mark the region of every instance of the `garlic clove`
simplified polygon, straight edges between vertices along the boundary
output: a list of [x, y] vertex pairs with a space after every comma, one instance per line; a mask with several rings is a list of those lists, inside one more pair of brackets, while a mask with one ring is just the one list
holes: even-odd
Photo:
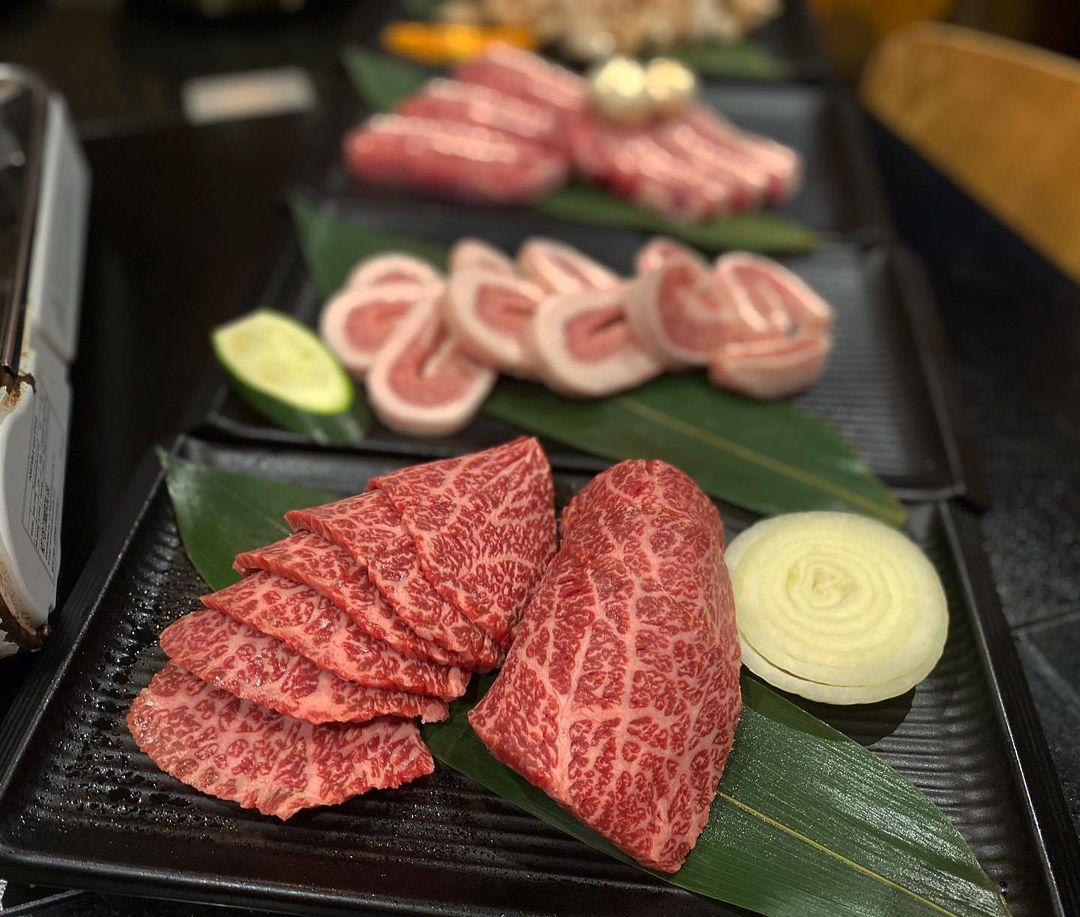
[[694, 72], [680, 62], [669, 58], [654, 58], [644, 70], [645, 90], [652, 112], [668, 116], [678, 114], [686, 109], [693, 101], [697, 92], [697, 80]]
[[588, 83], [588, 98], [591, 106], [607, 119], [628, 125], [639, 124], [649, 119], [653, 112], [653, 106], [646, 89], [645, 71], [639, 63], [628, 58], [617, 56], [610, 59], [590, 75]]

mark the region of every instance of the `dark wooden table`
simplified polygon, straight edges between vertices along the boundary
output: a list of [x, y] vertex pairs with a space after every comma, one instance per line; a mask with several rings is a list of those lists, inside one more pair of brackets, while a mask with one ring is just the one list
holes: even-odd
[[[254, 304], [252, 298], [282, 216], [281, 195], [300, 171], [333, 100], [346, 90], [335, 60], [338, 47], [365, 27], [363, 4], [323, 2], [302, 16], [223, 27], [164, 17], [110, 0], [70, 0], [62, 4], [10, 2], [0, 8], [0, 58], [32, 65], [68, 95], [95, 175], [80, 351], [73, 375], [75, 395], [64, 525], [62, 592], [70, 589], [144, 451], [182, 427], [186, 405], [210, 363], [207, 329]], [[926, 260], [950, 336], [970, 416], [976, 427], [993, 502], [984, 519], [984, 533], [1006, 615], [1014, 632], [1075, 823], [1080, 824], [1080, 409], [1080, 291], [901, 143], [876, 129], [875, 144], [901, 236]], [[191, 76], [282, 65], [303, 65], [312, 76], [321, 104], [312, 112], [203, 127], [187, 126], [180, 111], [180, 85]], [[222, 909], [3, 886], [0, 876], [0, 913], [81, 916], [222, 914]], [[0, 716], [34, 658], [29, 656], [0, 665]]]

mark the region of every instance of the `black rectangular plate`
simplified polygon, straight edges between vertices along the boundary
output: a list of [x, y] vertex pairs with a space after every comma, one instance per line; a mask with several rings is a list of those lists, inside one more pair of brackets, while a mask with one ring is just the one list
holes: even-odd
[[[781, 259], [836, 307], [836, 346], [824, 378], [794, 401], [798, 406], [836, 426], [882, 478], [906, 494], [932, 498], [969, 493], [978, 476], [948, 375], [948, 357], [938, 335], [936, 309], [915, 263], [896, 248], [848, 243], [827, 243], [810, 253]], [[404, 234], [448, 246], [462, 236], [479, 236], [512, 253], [530, 235], [549, 235], [563, 240], [620, 271], [630, 273], [634, 253], [646, 235], [610, 230], [600, 232], [535, 214], [512, 220], [502, 214], [464, 209], [450, 217], [438, 204], [365, 204], [338, 200], [335, 206], [341, 215], [372, 230]], [[193, 411], [204, 432], [242, 439], [300, 445], [303, 437], [268, 424], [231, 393], [223, 375], [217, 372]], [[404, 436], [377, 425], [363, 447], [422, 456], [442, 456], [478, 449], [506, 439], [516, 432], [506, 424], [480, 414], [463, 432], [434, 441]], [[293, 242], [286, 244], [257, 303], [285, 311], [314, 324], [322, 302]], [[551, 451], [563, 464], [598, 471], [606, 461], [551, 444]]]
[[[825, 233], [877, 238], [890, 233], [891, 222], [879, 174], [869, 146], [863, 115], [847, 93], [835, 88], [793, 83], [762, 84], [740, 83], [708, 83], [700, 89], [703, 100], [746, 130], [764, 135], [799, 150], [805, 160], [802, 188], [794, 198], [774, 208], [775, 212], [793, 217], [813, 229]], [[374, 197], [391, 202], [423, 199], [422, 194], [405, 189], [376, 189], [353, 178], [346, 172], [340, 157], [336, 154], [325, 184], [337, 193], [370, 200]], [[514, 216], [529, 209], [469, 203], [469, 209], [498, 212]], [[358, 124], [368, 112], [358, 101], [352, 121]], [[447, 203], [456, 215], [463, 205]], [[336, 150], [339, 138], [332, 138]]]
[[[446, 768], [401, 790], [369, 793], [344, 805], [306, 812], [285, 824], [192, 791], [155, 768], [135, 747], [123, 721], [129, 703], [163, 661], [155, 639], [165, 625], [194, 607], [204, 587], [184, 552], [160, 475], [149, 459], [136, 480], [125, 516], [101, 545], [61, 616], [54, 637], [0, 732], [0, 868], [12, 880], [320, 914], [366, 913], [451, 914], [715, 914], [732, 912], [599, 854], [512, 807]], [[1002, 885], [1015, 917], [1073, 912], [1078, 858], [1046, 750], [977, 545], [977, 529], [966, 511], [943, 503], [912, 506], [909, 532], [940, 570], [949, 598], [952, 625], [943, 661], [917, 690], [889, 703], [847, 708], [808, 707], [878, 753], [930, 796], [966, 837], [988, 873]], [[355, 455], [216, 445], [190, 439], [180, 443], [181, 454], [212, 465], [343, 492], [360, 490], [367, 478], [404, 463], [401, 455]], [[580, 472], [555, 470], [561, 504], [587, 479]], [[731, 534], [751, 521], [745, 514], [723, 510]]]

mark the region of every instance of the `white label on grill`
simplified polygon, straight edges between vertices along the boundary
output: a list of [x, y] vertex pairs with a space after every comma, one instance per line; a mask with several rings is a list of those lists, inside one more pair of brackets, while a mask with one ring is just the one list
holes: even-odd
[[34, 546], [51, 579], [55, 584], [59, 557], [59, 530], [65, 439], [63, 427], [45, 388], [40, 379], [33, 400], [33, 411], [27, 463], [27, 479], [22, 515], [22, 524], [29, 539]]

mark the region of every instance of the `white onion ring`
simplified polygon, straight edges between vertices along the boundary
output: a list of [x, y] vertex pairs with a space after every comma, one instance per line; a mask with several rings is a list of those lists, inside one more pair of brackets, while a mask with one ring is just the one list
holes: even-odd
[[812, 699], [833, 703], [868, 703], [903, 693], [925, 678], [942, 654], [948, 626], [948, 611], [943, 589], [934, 567], [910, 540], [882, 523], [854, 514], [817, 512], [785, 515], [760, 522], [733, 539], [725, 554], [733, 585], [744, 660], [752, 671], [781, 689]]

